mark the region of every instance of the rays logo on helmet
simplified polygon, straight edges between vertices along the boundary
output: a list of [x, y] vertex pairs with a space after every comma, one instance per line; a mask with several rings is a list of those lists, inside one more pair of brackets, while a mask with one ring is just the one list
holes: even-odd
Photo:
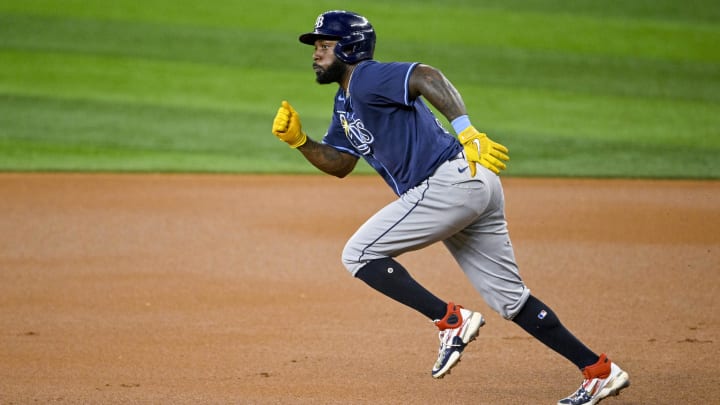
[[317, 17], [315, 25], [315, 29], [321, 28], [324, 22], [324, 15], [321, 15]]

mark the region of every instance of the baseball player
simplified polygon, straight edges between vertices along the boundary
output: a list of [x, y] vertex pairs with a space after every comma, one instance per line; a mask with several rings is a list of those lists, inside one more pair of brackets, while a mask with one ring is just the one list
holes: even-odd
[[[272, 125], [274, 135], [302, 153], [307, 160], [321, 171], [341, 178], [352, 172], [359, 158], [365, 159], [399, 197], [367, 220], [347, 242], [342, 253], [342, 262], [350, 273], [381, 293], [423, 314], [439, 329], [440, 344], [437, 359], [432, 369], [432, 378], [442, 378], [457, 364], [466, 346], [477, 337], [485, 321], [480, 313], [440, 299], [417, 282], [395, 258], [402, 254], [442, 241], [471, 283], [491, 308], [570, 361], [581, 370], [584, 380], [579, 389], [557, 404], [592, 404], [629, 386], [629, 375], [604, 354], [596, 355], [565, 328], [551, 308], [532, 295], [519, 274], [505, 219], [503, 190], [498, 175], [506, 166], [508, 150], [472, 126], [460, 94], [439, 70], [421, 63], [382, 63], [372, 59], [377, 35], [369, 21], [356, 13], [336, 10], [323, 13], [317, 18], [314, 30], [299, 37], [300, 42], [314, 47], [312, 66], [319, 84], [338, 83], [330, 125], [321, 142], [311, 139], [303, 130], [298, 112], [286, 101], [282, 102]], [[426, 104], [434, 106], [451, 124], [458, 138], [446, 131]]]

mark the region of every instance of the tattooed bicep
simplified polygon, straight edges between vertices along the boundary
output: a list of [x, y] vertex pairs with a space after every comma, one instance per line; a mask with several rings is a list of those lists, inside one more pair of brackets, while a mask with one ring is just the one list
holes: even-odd
[[414, 99], [420, 96], [422, 96], [450, 120], [462, 115], [466, 114], [465, 106], [461, 96], [457, 90], [452, 84], [439, 70], [427, 65], [420, 64], [414, 70], [410, 77], [409, 84], [409, 91], [410, 97]]

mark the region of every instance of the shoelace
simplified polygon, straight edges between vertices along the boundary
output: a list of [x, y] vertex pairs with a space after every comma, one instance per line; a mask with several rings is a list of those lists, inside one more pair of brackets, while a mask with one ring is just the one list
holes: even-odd
[[462, 344], [456, 343], [453, 342], [455, 341], [454, 337], [455, 336], [451, 337], [450, 342], [445, 342], [445, 335], [446, 335], [452, 330], [445, 330], [447, 331], [443, 331], [439, 332], [439, 339], [441, 343], [440, 351], [447, 347], [457, 347], [462, 346]]
[[572, 397], [571, 395], [571, 400], [574, 402], [580, 399], [584, 401], [590, 400], [591, 396], [590, 392], [585, 389], [586, 385], [591, 381], [589, 380], [584, 380], [580, 387]]
[[577, 392], [573, 395], [572, 399], [576, 400], [581, 398], [585, 399], [590, 397], [590, 395], [588, 391], [587, 392], [583, 387], [579, 388]]

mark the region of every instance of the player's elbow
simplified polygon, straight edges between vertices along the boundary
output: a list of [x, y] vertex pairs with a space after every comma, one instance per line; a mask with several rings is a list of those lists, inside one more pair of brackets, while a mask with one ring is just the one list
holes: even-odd
[[347, 176], [352, 170], [346, 170], [345, 168], [335, 167], [323, 167], [319, 165], [315, 165], [316, 167], [326, 174], [331, 175], [338, 178], [343, 178]]
[[341, 179], [344, 178], [351, 173], [352, 170], [348, 171], [345, 171], [333, 173], [334, 176]]

